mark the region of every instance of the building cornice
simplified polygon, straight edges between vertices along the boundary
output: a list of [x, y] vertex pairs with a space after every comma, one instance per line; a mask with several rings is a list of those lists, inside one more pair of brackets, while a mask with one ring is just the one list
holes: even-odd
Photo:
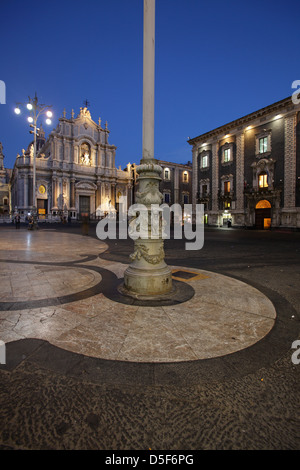
[[191, 172], [192, 168], [192, 162], [189, 166], [189, 164], [183, 164], [171, 162], [169, 161], [157, 160], [157, 163], [160, 165], [165, 165], [169, 167], [175, 166], [174, 167], [190, 170]]
[[203, 141], [205, 141], [220, 135], [221, 134], [227, 134], [233, 129], [237, 129], [248, 125], [255, 120], [261, 118], [265, 117], [273, 113], [278, 113], [288, 107], [287, 111], [293, 111], [296, 107], [292, 101], [291, 96], [282, 100], [244, 116], [228, 123], [222, 126], [216, 128], [206, 133], [200, 135], [187, 141], [192, 146]]

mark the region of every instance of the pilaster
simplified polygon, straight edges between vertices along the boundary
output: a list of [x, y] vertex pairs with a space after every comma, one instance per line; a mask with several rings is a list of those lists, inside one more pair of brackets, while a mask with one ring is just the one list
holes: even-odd
[[296, 123], [296, 114], [285, 116], [284, 130], [285, 138], [285, 149], [284, 172], [284, 209], [290, 209], [295, 207], [296, 191]]
[[57, 180], [58, 180], [56, 176], [53, 176], [52, 179], [52, 210], [57, 210]]
[[28, 175], [26, 174], [24, 174], [24, 207], [28, 207], [28, 188], [29, 190], [28, 185]]
[[192, 178], [192, 200], [193, 214], [196, 214], [197, 194], [199, 189], [198, 188], [198, 183], [199, 185], [198, 178], [198, 166], [199, 168], [198, 161], [198, 149], [195, 145], [192, 150], [192, 165], [193, 169]]
[[75, 178], [70, 178], [70, 208], [71, 210], [75, 210]]
[[244, 210], [244, 133], [241, 133], [236, 136], [236, 210]]
[[218, 211], [219, 207], [218, 195], [219, 187], [219, 158], [218, 154], [219, 148], [219, 142], [214, 142], [212, 145], [212, 211]]

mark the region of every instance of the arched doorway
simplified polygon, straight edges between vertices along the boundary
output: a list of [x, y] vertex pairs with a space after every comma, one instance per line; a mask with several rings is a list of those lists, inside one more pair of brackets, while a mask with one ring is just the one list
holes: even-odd
[[256, 204], [255, 209], [255, 228], [258, 229], [269, 229], [271, 226], [271, 203], [267, 200], [261, 200]]

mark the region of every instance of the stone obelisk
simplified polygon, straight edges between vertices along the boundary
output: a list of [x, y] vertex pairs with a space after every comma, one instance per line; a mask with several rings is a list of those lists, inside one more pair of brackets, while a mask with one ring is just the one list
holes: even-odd
[[162, 235], [161, 213], [158, 233], [155, 237], [151, 236], [151, 205], [160, 205], [162, 201], [162, 195], [159, 190], [160, 177], [162, 170], [154, 156], [154, 95], [155, 73], [155, 0], [144, 0], [144, 34], [143, 57], [143, 147], [142, 160], [137, 168], [139, 189], [136, 195], [136, 203], [144, 205], [148, 210], [148, 237], [135, 239], [134, 252], [131, 256], [132, 262], [124, 273], [124, 291], [135, 297], [142, 298], [151, 298], [170, 293], [172, 289], [172, 274], [170, 269], [164, 261], [164, 243]]

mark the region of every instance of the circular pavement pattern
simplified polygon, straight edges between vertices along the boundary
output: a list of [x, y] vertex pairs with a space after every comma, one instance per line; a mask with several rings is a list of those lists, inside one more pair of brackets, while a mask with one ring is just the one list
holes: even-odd
[[154, 304], [143, 305], [121, 300], [118, 288], [126, 268], [125, 264], [102, 260], [100, 253], [106, 250], [106, 245], [98, 240], [67, 234], [41, 231], [37, 233], [15, 234], [8, 241], [2, 240], [0, 276], [3, 280], [0, 302], [1, 340], [8, 342], [32, 338], [44, 340], [64, 350], [91, 357], [109, 360], [139, 363], [174, 363], [215, 358], [228, 355], [248, 348], [267, 336], [274, 326], [276, 319], [276, 310], [270, 299], [259, 290], [237, 279], [208, 271], [172, 266], [174, 282], [190, 293], [184, 302], [178, 301], [164, 305]]

